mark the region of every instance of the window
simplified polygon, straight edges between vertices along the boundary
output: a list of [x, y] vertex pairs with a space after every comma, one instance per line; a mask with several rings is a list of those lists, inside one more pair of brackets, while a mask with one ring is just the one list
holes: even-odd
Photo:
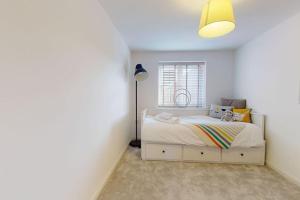
[[164, 62], [159, 64], [159, 90], [158, 101], [159, 106], [166, 107], [206, 107], [206, 62], [180, 62], [176, 63]]

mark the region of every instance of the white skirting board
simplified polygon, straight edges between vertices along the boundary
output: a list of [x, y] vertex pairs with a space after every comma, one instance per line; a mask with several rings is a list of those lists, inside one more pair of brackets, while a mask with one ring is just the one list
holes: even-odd
[[272, 169], [276, 172], [282, 176], [286, 179], [298, 186], [300, 187], [300, 180], [290, 175], [277, 167], [269, 162], [266, 162], [266, 166]]
[[93, 196], [89, 199], [92, 200], [98, 200], [99, 197], [106, 184], [110, 178], [111, 176], [118, 166], [123, 156], [127, 150], [128, 148], [128, 146], [126, 146], [115, 161], [113, 165], [107, 174], [107, 175], [104, 180], [104, 182], [103, 180], [97, 188], [99, 189], [92, 195]]
[[160, 160], [173, 161], [196, 162], [219, 163], [245, 164], [264, 165], [265, 163], [265, 146], [252, 148], [235, 148], [223, 150], [218, 148], [203, 146], [197, 146], [174, 144], [162, 144], [147, 142], [142, 142], [142, 160]]

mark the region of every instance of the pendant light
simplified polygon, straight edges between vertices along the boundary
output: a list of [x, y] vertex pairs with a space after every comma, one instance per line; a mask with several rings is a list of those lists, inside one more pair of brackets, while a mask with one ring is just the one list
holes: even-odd
[[220, 37], [229, 33], [235, 29], [235, 21], [233, 8], [231, 0], [209, 0], [204, 6], [202, 13], [199, 30], [199, 34], [201, 37], [210, 38]]

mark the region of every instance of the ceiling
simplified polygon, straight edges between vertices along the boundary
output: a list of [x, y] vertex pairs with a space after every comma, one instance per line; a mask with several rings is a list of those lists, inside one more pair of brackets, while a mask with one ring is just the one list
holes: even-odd
[[160, 51], [173, 50], [203, 50], [226, 49], [232, 49], [236, 48], [291, 16], [300, 10], [300, 0], [232, 0], [235, 11], [236, 21], [237, 25], [235, 31], [226, 36], [215, 39], [203, 39], [198, 36], [198, 29], [201, 9], [206, 0], [113, 0], [99, 0], [100, 2], [111, 18], [113, 22], [124, 38], [131, 50], [156, 50]]

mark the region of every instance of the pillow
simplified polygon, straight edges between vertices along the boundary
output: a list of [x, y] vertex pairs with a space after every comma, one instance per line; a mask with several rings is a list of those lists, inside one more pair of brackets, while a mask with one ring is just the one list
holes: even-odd
[[233, 109], [234, 116], [236, 113], [238, 117], [238, 113], [239, 114], [243, 115], [239, 117], [242, 119], [236, 121], [239, 121], [244, 122], [251, 123], [250, 113], [251, 109]]
[[233, 121], [238, 122], [242, 122], [244, 118], [245, 115], [240, 113], [234, 113], [233, 111]]
[[246, 107], [246, 100], [244, 99], [231, 99], [221, 98], [221, 105], [224, 106], [231, 106], [237, 109], [245, 109]]
[[222, 121], [226, 121], [229, 122], [234, 121], [234, 115], [232, 111], [227, 110], [227, 111], [224, 112], [221, 118]]
[[216, 105], [212, 104], [210, 108], [209, 115], [211, 117], [221, 119], [221, 118], [223, 115], [225, 111], [232, 111], [233, 108], [230, 106], [224, 106]]
[[166, 120], [168, 120], [172, 118], [173, 116], [173, 114], [164, 112], [157, 114], [156, 117]]

